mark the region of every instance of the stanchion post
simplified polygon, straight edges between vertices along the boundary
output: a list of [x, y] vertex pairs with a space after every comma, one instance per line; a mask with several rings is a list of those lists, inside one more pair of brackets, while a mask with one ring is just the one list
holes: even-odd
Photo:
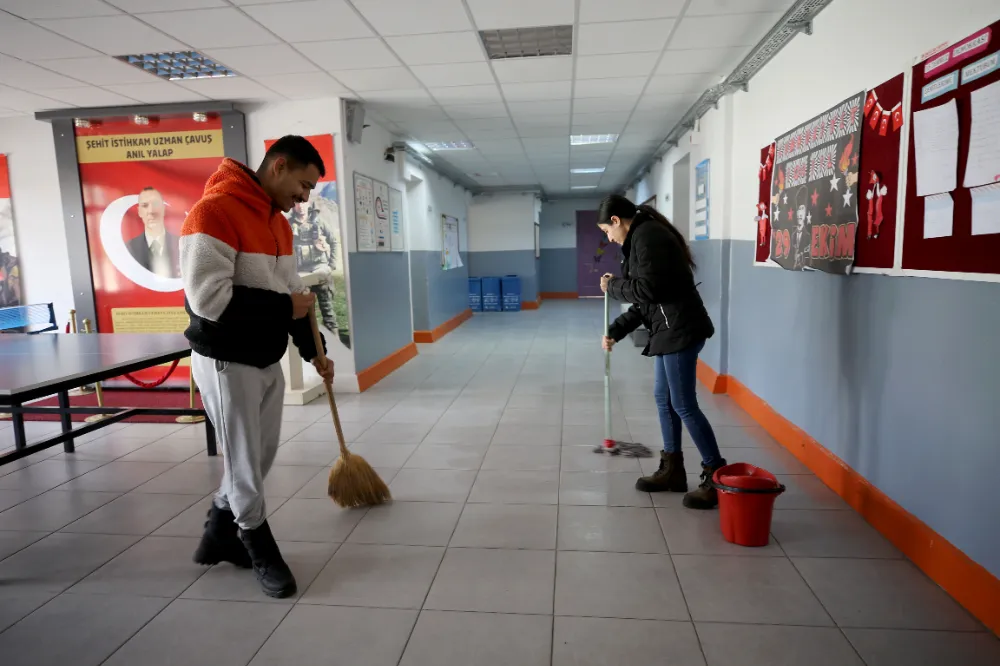
[[[95, 388], [98, 406], [104, 408], [103, 390], [100, 382], [98, 380], [95, 384]], [[104, 414], [95, 414], [85, 418], [85, 422], [91, 423], [103, 420], [108, 415]], [[91, 334], [91, 323], [89, 319], [83, 319], [84, 332], [87, 334]]]
[[[194, 410], [196, 402], [195, 396], [196, 388], [195, 382], [193, 376], [193, 369], [189, 367], [189, 408]], [[182, 424], [193, 424], [205, 422], [205, 417], [201, 415], [182, 415], [175, 419], [176, 422]]]
[[[71, 333], [76, 334], [78, 333], [78, 327], [76, 313], [76, 309], [71, 309], [69, 312], [69, 321]], [[93, 388], [86, 386], [81, 386], [69, 391], [69, 395], [72, 396], [88, 395], [93, 392]]]

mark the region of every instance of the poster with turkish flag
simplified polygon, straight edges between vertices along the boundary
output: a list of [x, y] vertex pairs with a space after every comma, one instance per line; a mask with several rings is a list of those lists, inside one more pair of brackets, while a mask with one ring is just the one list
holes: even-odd
[[[109, 119], [75, 130], [97, 318], [96, 329], [103, 333], [181, 333], [188, 325], [179, 261], [179, 235], [186, 214], [203, 194], [205, 183], [224, 158], [221, 119], [209, 117], [201, 123], [189, 116], [152, 118], [139, 125], [131, 119]], [[157, 370], [134, 374], [144, 379], [164, 374]], [[186, 379], [186, 368], [178, 377]]]
[[771, 189], [771, 213], [770, 258], [787, 270], [817, 270], [837, 274], [850, 274], [854, 262], [858, 215], [858, 188], [862, 122], [864, 115], [865, 92], [862, 91], [776, 139]]
[[0, 307], [16, 306], [21, 304], [20, 277], [12, 209], [7, 156], [0, 154]]

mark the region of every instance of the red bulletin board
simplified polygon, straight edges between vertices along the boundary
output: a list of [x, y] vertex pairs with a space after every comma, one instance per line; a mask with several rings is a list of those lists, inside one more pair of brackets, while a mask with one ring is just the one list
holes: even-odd
[[894, 265], [899, 178], [900, 172], [900, 149], [904, 128], [902, 106], [904, 90], [904, 74], [900, 74], [868, 91], [866, 98], [866, 116], [862, 130], [859, 177], [858, 208], [859, 223], [856, 238], [855, 267], [862, 267], [891, 269]]
[[[911, 105], [913, 114], [956, 100], [959, 123], [957, 186], [951, 193], [954, 209], [952, 235], [938, 238], [924, 239], [924, 198], [917, 196], [916, 162], [912, 114], [909, 119], [910, 147], [908, 158], [902, 265], [902, 269], [969, 273], [1000, 274], [1000, 234], [972, 235], [972, 202], [970, 190], [963, 186], [969, 149], [971, 122], [971, 92], [1000, 81], [1000, 65], [976, 79], [962, 74], [965, 68], [980, 63], [988, 67], [992, 57], [1000, 53], [1000, 20], [926, 59], [913, 68]], [[957, 76], [957, 87], [926, 101], [922, 100], [922, 91], [928, 84], [944, 82], [949, 75]]]
[[755, 251], [755, 260], [760, 263], [767, 262], [769, 258], [771, 245], [770, 238], [771, 229], [770, 224], [770, 217], [772, 213], [771, 198], [771, 180], [773, 168], [774, 142], [761, 149], [760, 163], [758, 169], [759, 188], [758, 201], [755, 216], [757, 245]]

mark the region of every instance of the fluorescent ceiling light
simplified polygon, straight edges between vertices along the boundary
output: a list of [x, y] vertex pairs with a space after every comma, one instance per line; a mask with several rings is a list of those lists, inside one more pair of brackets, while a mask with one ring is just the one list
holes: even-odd
[[605, 172], [605, 167], [595, 167], [591, 168], [575, 168], [570, 170], [570, 173], [575, 174], [599, 174]]
[[570, 140], [571, 145], [575, 146], [586, 145], [600, 144], [615, 143], [620, 135], [617, 134], [603, 134], [599, 135], [571, 135]]
[[500, 174], [496, 172], [478, 173], [480, 172], [472, 172], [470, 173], [466, 174], [475, 178], [498, 178]]
[[461, 150], [469, 150], [474, 148], [474, 146], [471, 142], [465, 141], [455, 141], [451, 142], [425, 142], [424, 145], [429, 149], [436, 152], [438, 151]]
[[584, 185], [582, 186], [572, 186], [571, 189], [576, 190], [592, 189], [596, 189], [598, 185]]
[[237, 73], [197, 52], [191, 51], [183, 51], [116, 56], [117, 59], [165, 80], [188, 80], [210, 78], [221, 78], [237, 76]]
[[524, 58], [572, 54], [573, 29], [571, 25], [532, 27], [480, 31], [480, 37], [490, 60], [499, 59]]

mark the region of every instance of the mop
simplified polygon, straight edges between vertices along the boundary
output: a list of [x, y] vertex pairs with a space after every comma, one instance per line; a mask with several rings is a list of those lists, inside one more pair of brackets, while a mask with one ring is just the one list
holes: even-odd
[[[628, 457], [643, 458], [653, 457], [650, 449], [641, 443], [618, 441], [612, 437], [611, 389], [611, 350], [605, 350], [605, 356], [604, 396], [605, 434], [603, 444], [595, 447], [594, 452], [599, 453], [607, 453], [611, 455], [623, 455]], [[606, 335], [610, 334], [609, 328], [610, 314], [610, 297], [605, 291], [604, 300], [604, 318]]]

